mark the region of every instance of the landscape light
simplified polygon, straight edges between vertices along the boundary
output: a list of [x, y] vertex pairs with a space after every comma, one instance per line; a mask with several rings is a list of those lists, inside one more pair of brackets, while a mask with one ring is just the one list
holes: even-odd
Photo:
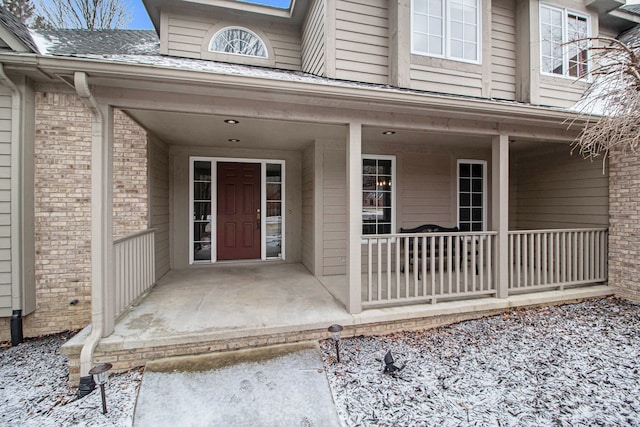
[[340, 363], [339, 342], [340, 338], [340, 334], [343, 329], [343, 326], [337, 324], [333, 324], [328, 328], [328, 332], [330, 332], [335, 343], [336, 351], [337, 362]]
[[108, 371], [112, 368], [112, 364], [108, 363], [103, 363], [97, 365], [90, 369], [89, 374], [92, 375], [96, 384], [100, 385], [101, 390], [101, 394], [103, 414], [107, 414], [105, 391], [105, 385], [108, 381], [109, 372]]

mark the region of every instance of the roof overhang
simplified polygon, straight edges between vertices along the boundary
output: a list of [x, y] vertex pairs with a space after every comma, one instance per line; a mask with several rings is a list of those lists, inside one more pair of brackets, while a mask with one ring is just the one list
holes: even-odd
[[[188, 109], [190, 100], [200, 97], [214, 97], [219, 100], [226, 99], [224, 108], [232, 108], [233, 100], [239, 105], [256, 105], [255, 115], [265, 118], [285, 118], [291, 116], [292, 112], [309, 111], [309, 120], [329, 124], [346, 124], [353, 118], [366, 125], [375, 125], [400, 123], [416, 129], [426, 129], [426, 122], [437, 123], [439, 128], [453, 132], [478, 132], [485, 135], [509, 134], [525, 126], [543, 135], [545, 129], [567, 134], [565, 141], [586, 123], [579, 114], [562, 109], [509, 102], [405, 90], [383, 86], [348, 84], [327, 79], [312, 82], [243, 75], [225, 74], [92, 59], [30, 55], [0, 54], [0, 59], [6, 70], [37, 75], [42, 83], [71, 82], [74, 71], [86, 72], [92, 85], [106, 89], [102, 92], [112, 94], [114, 106], [122, 99], [154, 93], [157, 99], [163, 93], [176, 99], [175, 111]], [[145, 108], [140, 104], [131, 104], [124, 108]], [[471, 122], [475, 127], [464, 129]]]

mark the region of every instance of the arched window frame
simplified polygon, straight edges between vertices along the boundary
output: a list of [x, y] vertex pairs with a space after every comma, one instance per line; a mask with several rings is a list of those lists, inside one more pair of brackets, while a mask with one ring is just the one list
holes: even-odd
[[[273, 47], [267, 36], [261, 31], [257, 29], [252, 29], [227, 23], [220, 23], [211, 27], [204, 38], [201, 48], [201, 55], [202, 59], [206, 59], [243, 64], [267, 66], [275, 66], [275, 58]], [[224, 52], [214, 51], [210, 50], [211, 43], [219, 34], [228, 29], [238, 29], [246, 31], [254, 36], [261, 42], [265, 49], [267, 57], [254, 56], [250, 55]]]

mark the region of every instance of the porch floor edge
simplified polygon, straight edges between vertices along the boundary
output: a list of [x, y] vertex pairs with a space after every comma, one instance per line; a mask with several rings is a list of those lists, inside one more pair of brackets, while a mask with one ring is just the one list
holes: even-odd
[[[338, 318], [302, 323], [295, 323], [293, 318], [291, 324], [266, 326], [259, 328], [235, 329], [230, 331], [202, 332], [176, 336], [134, 337], [124, 338], [115, 334], [102, 339], [98, 345], [97, 351], [106, 353], [126, 350], [131, 351], [153, 347], [176, 346], [201, 343], [239, 340], [281, 335], [294, 335], [303, 332], [313, 332], [324, 333], [330, 323], [341, 323], [345, 328], [343, 336], [357, 335], [362, 333], [360, 327], [368, 325], [403, 322], [413, 320], [469, 314], [491, 315], [495, 311], [502, 311], [513, 308], [568, 303], [589, 299], [607, 297], [615, 294], [615, 290], [606, 284], [558, 291], [549, 291], [516, 295], [501, 299], [492, 297], [469, 300], [444, 302], [436, 304], [425, 304], [367, 309], [361, 313], [352, 315], [346, 313]], [[63, 354], [69, 354], [79, 352], [90, 329], [89, 326], [63, 345]]]

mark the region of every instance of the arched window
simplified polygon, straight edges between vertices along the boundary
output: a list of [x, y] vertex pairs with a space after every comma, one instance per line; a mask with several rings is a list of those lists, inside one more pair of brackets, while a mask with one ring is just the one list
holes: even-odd
[[268, 57], [267, 49], [263, 41], [256, 34], [249, 30], [238, 27], [226, 27], [217, 32], [212, 38], [209, 47], [209, 51], [264, 58]]

